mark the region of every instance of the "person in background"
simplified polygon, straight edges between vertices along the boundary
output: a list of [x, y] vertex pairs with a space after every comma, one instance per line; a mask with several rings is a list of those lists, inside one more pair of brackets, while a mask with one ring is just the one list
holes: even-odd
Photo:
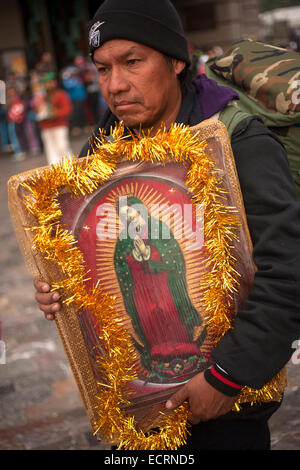
[[197, 65], [197, 74], [205, 74], [205, 65], [208, 60], [213, 57], [221, 55], [223, 51], [221, 47], [217, 45], [213, 45], [215, 46], [207, 46], [203, 47], [199, 56], [198, 64]]
[[18, 160], [24, 160], [29, 149], [29, 147], [26, 132], [26, 111], [25, 102], [22, 100], [17, 92], [16, 88], [10, 87], [7, 91], [7, 99], [8, 109], [7, 118], [9, 125], [9, 131], [13, 141], [13, 145], [15, 157]]
[[42, 79], [46, 74], [51, 73], [55, 73], [56, 71], [56, 67], [51, 53], [47, 51], [42, 54], [41, 61], [37, 63], [36, 67], [36, 71], [40, 76]]
[[89, 120], [88, 123], [94, 125], [97, 123], [100, 118], [101, 114], [101, 104], [100, 99], [101, 97], [100, 90], [97, 78], [95, 80], [95, 74], [91, 70], [87, 70], [85, 74], [85, 86], [87, 94], [87, 100], [86, 98], [87, 108], [87, 116]]
[[36, 155], [41, 152], [41, 142], [40, 138], [39, 131], [36, 121], [36, 116], [35, 112], [33, 108], [33, 103], [32, 92], [29, 84], [24, 91], [23, 95], [23, 99], [25, 104], [26, 117], [25, 122], [25, 131], [29, 148], [31, 154]]
[[100, 87], [99, 87], [97, 70], [95, 66], [90, 59], [86, 59], [81, 56], [77, 56], [74, 61], [74, 64], [78, 71], [78, 75], [85, 87], [87, 95], [85, 102], [85, 107], [86, 123], [89, 125], [95, 125], [98, 121], [101, 115], [103, 108], [102, 96], [100, 92]]
[[4, 152], [10, 152], [11, 148], [9, 138], [7, 120], [7, 109], [5, 105], [1, 104], [0, 105], [0, 133], [1, 151]]
[[60, 161], [62, 157], [69, 157], [72, 153], [69, 137], [69, 117], [72, 111], [72, 104], [67, 92], [58, 87], [58, 81], [54, 73], [45, 74], [43, 81], [46, 92], [45, 98], [42, 94], [34, 100], [34, 107], [36, 114], [36, 118], [39, 122], [40, 132], [48, 165], [54, 164]]
[[88, 69], [90, 69], [90, 67], [94, 67], [90, 61], [89, 64], [83, 56], [76, 56], [74, 60], [74, 67], [76, 68], [77, 74], [77, 75], [83, 84], [85, 81], [85, 74]]
[[78, 70], [75, 66], [71, 66], [66, 69], [62, 74], [62, 79], [63, 87], [68, 94], [72, 102], [73, 110], [70, 116], [69, 124], [71, 133], [73, 136], [77, 136], [81, 134], [86, 126], [85, 105], [87, 94], [84, 84], [81, 79]]

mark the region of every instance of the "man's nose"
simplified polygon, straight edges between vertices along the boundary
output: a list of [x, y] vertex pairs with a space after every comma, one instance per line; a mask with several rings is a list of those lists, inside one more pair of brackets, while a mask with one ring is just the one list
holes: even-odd
[[129, 82], [126, 78], [125, 74], [119, 67], [117, 68], [112, 68], [109, 80], [109, 83], [108, 88], [110, 93], [114, 95], [124, 91], [128, 91], [129, 87]]

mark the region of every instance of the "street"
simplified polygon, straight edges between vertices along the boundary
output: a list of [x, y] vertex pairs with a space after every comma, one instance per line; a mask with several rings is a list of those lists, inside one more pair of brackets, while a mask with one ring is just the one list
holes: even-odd
[[[95, 450], [110, 449], [105, 444], [97, 442], [92, 433], [91, 427], [54, 323], [45, 320], [34, 299], [33, 283], [26, 270], [18, 248], [7, 206], [7, 181], [10, 176], [38, 167], [46, 165], [45, 155], [29, 156], [23, 161], [16, 161], [11, 154], [0, 154], [0, 241], [1, 245], [0, 260], [0, 336], [6, 347], [5, 364], [0, 364], [0, 450]], [[300, 397], [299, 393], [300, 381], [300, 353], [299, 361], [295, 355], [289, 365], [289, 385], [282, 406], [270, 421], [273, 450], [300, 450]], [[72, 140], [73, 152], [77, 153], [86, 139], [87, 135]], [[261, 357], [262, 361], [269, 359]]]

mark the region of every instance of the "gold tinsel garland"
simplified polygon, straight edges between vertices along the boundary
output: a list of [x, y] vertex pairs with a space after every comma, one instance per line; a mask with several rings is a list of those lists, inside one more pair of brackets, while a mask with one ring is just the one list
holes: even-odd
[[[192, 194], [193, 203], [202, 205], [205, 215], [205, 236], [210, 270], [202, 282], [206, 324], [216, 343], [233, 326], [230, 314], [230, 300], [238, 288], [238, 274], [235, 270], [235, 260], [231, 252], [231, 242], [236, 236], [236, 229], [240, 224], [234, 209], [224, 205], [224, 189], [212, 158], [205, 153], [206, 142], [201, 142], [197, 136], [193, 136], [187, 127], [175, 125], [168, 131], [161, 129], [152, 137], [145, 135], [124, 138], [124, 128], [121, 123], [112, 133], [113, 138], [109, 143], [101, 133], [91, 159], [79, 162], [78, 158], [68, 158], [50, 168], [40, 176], [33, 177], [22, 186], [28, 191], [24, 201], [27, 209], [37, 220], [36, 226], [31, 228], [33, 232], [33, 247], [41, 252], [45, 258], [54, 261], [62, 270], [65, 279], [52, 285], [52, 290], [60, 290], [66, 305], [73, 304], [77, 310], [92, 310], [102, 332], [100, 338], [105, 354], [97, 359], [103, 378], [103, 383], [98, 383], [97, 409], [98, 419], [94, 427], [95, 434], [99, 431], [106, 440], [119, 442], [119, 449], [132, 450], [175, 450], [186, 442], [188, 431], [187, 423], [189, 411], [187, 402], [170, 413], [162, 413], [158, 431], [145, 432], [139, 429], [134, 418], [124, 411], [124, 407], [131, 403], [127, 388], [128, 383], [137, 377], [134, 368], [135, 353], [129, 334], [124, 327], [114, 306], [114, 299], [105, 293], [99, 284], [88, 291], [84, 285], [88, 276], [82, 255], [72, 234], [62, 228], [59, 221], [62, 215], [58, 201], [59, 192], [64, 188], [74, 197], [84, 196], [91, 193], [112, 176], [121, 157], [131, 161], [139, 160], [164, 164], [171, 162], [189, 163], [186, 184]], [[280, 374], [259, 391], [244, 387], [237, 400], [234, 410], [239, 411], [239, 403], [280, 400], [282, 380]]]

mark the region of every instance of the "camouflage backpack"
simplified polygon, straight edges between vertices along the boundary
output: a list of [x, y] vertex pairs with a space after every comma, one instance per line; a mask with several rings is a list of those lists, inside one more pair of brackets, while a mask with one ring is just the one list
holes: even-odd
[[299, 199], [300, 197], [300, 54], [273, 46], [250, 40], [244, 40], [234, 44], [221, 56], [213, 58], [206, 63], [206, 75], [215, 80], [218, 84], [231, 87], [237, 91], [240, 97], [237, 107], [228, 107], [220, 114], [219, 119], [227, 125], [230, 136], [236, 125], [245, 117], [245, 113], [260, 115], [264, 122], [279, 138], [285, 147], [294, 179], [296, 183]]

